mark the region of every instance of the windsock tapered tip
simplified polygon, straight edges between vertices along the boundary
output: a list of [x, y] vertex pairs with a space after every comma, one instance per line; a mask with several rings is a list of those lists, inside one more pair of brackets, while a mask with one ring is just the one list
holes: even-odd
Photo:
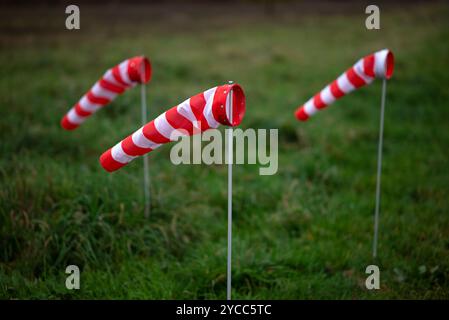
[[106, 171], [111, 172], [115, 171], [119, 169], [125, 165], [125, 163], [121, 163], [115, 160], [112, 156], [112, 151], [113, 150], [109, 149], [100, 156], [99, 161], [101, 165]]
[[308, 120], [309, 117], [305, 112], [303, 107], [301, 107], [297, 109], [295, 113], [295, 117], [300, 121], [304, 121]]
[[78, 128], [79, 125], [73, 123], [69, 121], [67, 115], [63, 117], [60, 123], [61, 127], [65, 129], [66, 130], [73, 130], [77, 128]]

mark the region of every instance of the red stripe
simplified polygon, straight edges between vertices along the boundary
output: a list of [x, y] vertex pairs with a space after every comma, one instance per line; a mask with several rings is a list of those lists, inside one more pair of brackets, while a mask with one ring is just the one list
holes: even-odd
[[205, 105], [206, 105], [206, 101], [203, 93], [200, 93], [190, 98], [190, 106], [192, 111], [197, 119], [201, 119]]
[[[244, 116], [246, 108], [245, 103], [245, 96], [242, 88], [238, 84], [234, 84], [230, 85], [229, 84], [217, 87], [212, 108], [213, 116], [220, 124], [230, 126], [236, 126], [240, 124]], [[226, 113], [226, 101], [229, 92], [233, 91], [232, 92], [232, 125], [230, 122]]]
[[103, 89], [119, 94], [123, 93], [125, 89], [122, 87], [116, 85], [102, 78], [101, 80], [100, 78], [99, 84]]
[[[150, 62], [146, 57], [142, 56], [137, 56], [139, 57], [134, 57], [129, 59], [128, 62], [128, 73], [129, 77], [132, 81], [142, 83], [146, 83], [150, 80], [152, 71]], [[145, 76], [145, 78], [142, 77]]]
[[122, 141], [121, 145], [124, 152], [129, 155], [132, 156], [139, 156], [149, 152], [153, 150], [150, 148], [142, 148], [138, 146], [134, 143], [132, 139], [132, 135], [130, 135]]
[[170, 142], [171, 141], [158, 132], [154, 124], [154, 120], [151, 121], [151, 122], [144, 126], [142, 131], [145, 137], [150, 140], [158, 144]]
[[313, 99], [313, 102], [316, 108], [319, 109], [325, 108], [327, 105], [323, 102], [321, 98], [321, 94], [319, 93], [315, 95]]
[[190, 105], [191, 109], [195, 116], [198, 121], [200, 121], [200, 131], [204, 131], [210, 128], [207, 121], [204, 116], [203, 112], [206, 105], [206, 101], [204, 95], [204, 93], [200, 93], [190, 98]]
[[193, 126], [191, 122], [186, 118], [177, 112], [177, 107], [173, 107], [165, 113], [165, 114], [167, 121], [173, 128], [178, 129], [183, 129], [187, 131], [190, 135], [193, 134]]
[[[226, 113], [226, 99], [229, 93], [231, 87], [228, 85], [218, 86], [215, 92], [213, 99], [212, 108], [212, 114], [215, 120], [220, 124], [230, 126], [230, 122]], [[232, 114], [234, 114], [235, 108], [234, 103], [233, 106]], [[232, 96], [232, 100], [233, 98], [235, 96]]]
[[73, 130], [75, 129], [80, 125], [72, 123], [70, 120], [69, 120], [67, 115], [65, 115], [61, 121], [61, 123], [60, 123], [63, 128], [67, 130]]
[[363, 59], [364, 71], [365, 74], [369, 76], [374, 78], [375, 76], [374, 70], [375, 56], [372, 54]]
[[296, 118], [301, 121], [305, 121], [310, 117], [305, 113], [304, 108], [305, 107], [302, 107], [298, 109], [295, 113]]
[[100, 159], [100, 163], [104, 169], [110, 172], [117, 170], [127, 164], [125, 163], [121, 163], [113, 159], [111, 152], [111, 149], [109, 149], [101, 155]]
[[362, 78], [355, 72], [354, 67], [351, 67], [346, 73], [346, 75], [349, 81], [355, 88], [359, 88], [365, 85], [366, 83], [363, 78]]
[[93, 113], [88, 111], [87, 111], [83, 109], [82, 108], [80, 104], [78, 103], [77, 103], [74, 108], [75, 108], [76, 113], [80, 116], [86, 117], [91, 115]]
[[144, 79], [142, 79], [143, 74], [142, 71], [142, 63], [144, 63], [143, 58], [141, 57], [133, 57], [128, 60], [127, 72], [129, 77], [131, 81], [142, 83]]
[[142, 78], [141, 71], [139, 67], [140, 65], [139, 61], [139, 57], [132, 58], [128, 60], [127, 70], [128, 76], [131, 81], [138, 82], [142, 83]]
[[104, 105], [109, 103], [110, 101], [109, 99], [102, 97], [98, 97], [93, 94], [91, 90], [89, 90], [88, 94], [87, 92], [87, 97], [90, 101], [91, 102], [97, 104]]
[[344, 92], [340, 89], [338, 85], [337, 80], [334, 80], [330, 86], [331, 93], [332, 93], [335, 98], [339, 98], [343, 96], [344, 96]]
[[113, 66], [112, 73], [116, 81], [123, 85], [126, 88], [130, 86], [122, 79], [122, 78], [120, 74], [119, 66], [118, 65], [114, 67]]

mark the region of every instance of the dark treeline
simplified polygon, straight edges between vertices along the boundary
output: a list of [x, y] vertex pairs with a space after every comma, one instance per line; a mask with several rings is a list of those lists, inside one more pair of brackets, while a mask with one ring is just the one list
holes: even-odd
[[[39, 1], [23, 0], [1, 0], [0, 5], [28, 5], [32, 6], [43, 5], [53, 5], [84, 4], [96, 5], [107, 4], [121, 5], [140, 4], [150, 5], [153, 4], [158, 5], [171, 4], [175, 4], [177, 3], [185, 5], [191, 4], [210, 5], [237, 4], [257, 4], [270, 6], [271, 5], [290, 3], [300, 3], [310, 5], [321, 5], [327, 3], [352, 3], [350, 2], [364, 3], [368, 4], [372, 2], [367, 0], [313, 0], [309, 1], [305, 0], [222, 0], [218, 1], [206, 0], [97, 0], [93, 1], [85, 0], [43, 0]], [[412, 2], [430, 2], [425, 0], [396, 0], [392, 1], [384, 0], [377, 0], [375, 4], [390, 3], [395, 2], [399, 3]]]

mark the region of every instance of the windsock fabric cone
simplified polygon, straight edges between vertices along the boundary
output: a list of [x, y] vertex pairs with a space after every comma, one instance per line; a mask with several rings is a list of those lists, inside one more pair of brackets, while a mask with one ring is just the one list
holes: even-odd
[[112, 68], [106, 71], [102, 78], [83, 96], [75, 106], [71, 108], [61, 121], [61, 125], [64, 129], [69, 130], [75, 129], [94, 113], [101, 108], [105, 106], [115, 99], [117, 95], [122, 93], [129, 88], [133, 87], [139, 83], [147, 83], [151, 77], [151, 65], [149, 60], [143, 56], [138, 56], [126, 60]]
[[[225, 84], [227, 85], [218, 86], [196, 95], [186, 100], [180, 104], [168, 110], [102, 154], [100, 158], [100, 162], [103, 168], [110, 172], [117, 170], [130, 162], [137, 157], [145, 154], [155, 149], [168, 142], [177, 140], [179, 136], [196, 134], [212, 128], [217, 128], [220, 124], [228, 126], [236, 126], [240, 124], [245, 114], [245, 97], [244, 92], [240, 85], [236, 84]], [[232, 90], [232, 123], [230, 122], [229, 107], [231, 97], [230, 93]]]
[[352, 67], [317, 94], [296, 110], [295, 115], [298, 120], [305, 121], [319, 110], [325, 108], [336, 100], [351, 92], [372, 82], [375, 78], [390, 79], [393, 73], [394, 65], [394, 57], [392, 52], [388, 49], [384, 49], [361, 59]]

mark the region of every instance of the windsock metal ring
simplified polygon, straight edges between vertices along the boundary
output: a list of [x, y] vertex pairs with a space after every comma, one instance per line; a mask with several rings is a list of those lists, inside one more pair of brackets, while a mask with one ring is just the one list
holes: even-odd
[[392, 52], [386, 48], [361, 59], [353, 66], [300, 107], [296, 110], [295, 115], [298, 120], [305, 121], [315, 113], [331, 104], [336, 100], [349, 93], [372, 82], [375, 78], [388, 79], [392, 77], [394, 66], [394, 57]]
[[108, 104], [115, 99], [117, 95], [121, 94], [128, 89], [140, 83], [146, 83], [150, 81], [152, 72], [150, 61], [145, 56], [138, 56], [126, 60], [110, 69], [109, 69], [79, 101], [75, 106], [71, 108], [61, 121], [61, 126], [67, 130], [74, 130], [90, 116], [97, 111]]
[[[228, 126], [236, 126], [240, 124], [244, 116], [246, 107], [244, 91], [240, 85], [236, 84], [225, 84], [227, 85], [218, 86], [196, 95], [173, 107], [145, 125], [135, 132], [102, 154], [100, 158], [100, 163], [104, 169], [110, 172], [115, 171], [127, 164], [137, 157], [148, 153], [166, 143], [177, 140], [179, 136], [196, 134], [212, 128], [217, 128], [220, 124]], [[230, 122], [229, 105], [232, 99], [232, 123]]]

